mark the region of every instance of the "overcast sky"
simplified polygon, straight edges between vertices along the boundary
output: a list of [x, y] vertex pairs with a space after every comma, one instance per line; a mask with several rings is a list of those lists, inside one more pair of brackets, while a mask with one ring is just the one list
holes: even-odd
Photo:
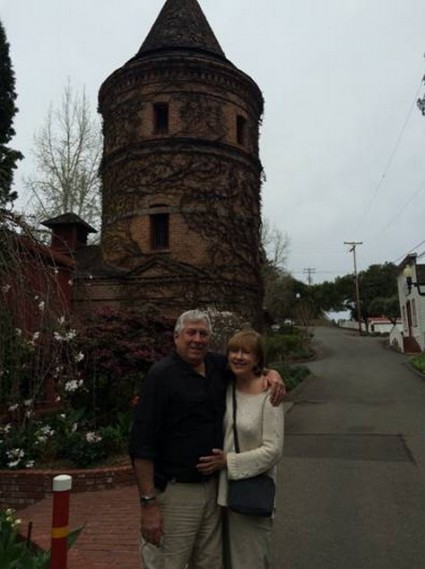
[[[227, 58], [256, 81], [265, 96], [265, 112], [260, 141], [261, 157], [267, 179], [263, 187], [263, 215], [290, 239], [288, 266], [296, 278], [307, 281], [306, 269], [314, 269], [313, 282], [331, 279], [353, 271], [353, 257], [343, 241], [363, 241], [357, 249], [358, 269], [363, 270], [373, 263], [401, 260], [409, 251], [425, 251], [425, 119], [416, 106], [416, 101], [425, 91], [422, 79], [425, 69], [425, 0], [203, 0], [199, 1]], [[21, 193], [22, 176], [32, 171], [31, 150], [34, 133], [43, 123], [50, 104], [59, 105], [68, 77], [76, 90], [84, 88], [95, 113], [100, 83], [136, 53], [166, 0], [1, 0], [0, 15], [10, 44], [12, 62], [15, 70], [19, 112], [14, 123], [17, 134], [11, 144], [26, 155], [15, 177], [15, 187]]]

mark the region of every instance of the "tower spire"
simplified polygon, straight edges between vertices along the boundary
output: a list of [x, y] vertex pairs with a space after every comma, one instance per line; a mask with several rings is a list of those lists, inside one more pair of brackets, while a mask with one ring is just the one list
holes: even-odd
[[188, 49], [198, 51], [205, 52], [225, 59], [225, 55], [197, 0], [167, 0], [135, 58], [140, 58], [155, 51]]

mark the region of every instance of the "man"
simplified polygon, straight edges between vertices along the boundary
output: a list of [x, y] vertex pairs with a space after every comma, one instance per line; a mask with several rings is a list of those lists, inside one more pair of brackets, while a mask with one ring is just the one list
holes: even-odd
[[[221, 511], [217, 504], [217, 475], [203, 475], [196, 467], [200, 457], [210, 455], [213, 449], [222, 448], [223, 438], [222, 425], [225, 408], [225, 395], [229, 377], [226, 356], [207, 351], [211, 334], [211, 324], [207, 314], [196, 309], [182, 314], [177, 321], [174, 332], [176, 352], [152, 366], [144, 381], [139, 403], [136, 408], [130, 443], [130, 454], [133, 460], [141, 505], [141, 552], [144, 569], [182, 569], [187, 565], [192, 569], [222, 569]], [[279, 375], [275, 374], [271, 381], [273, 397], [278, 404], [283, 397], [284, 387]]]

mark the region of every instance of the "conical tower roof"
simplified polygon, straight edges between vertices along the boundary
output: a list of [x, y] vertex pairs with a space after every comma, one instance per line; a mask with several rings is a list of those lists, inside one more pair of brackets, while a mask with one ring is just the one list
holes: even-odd
[[197, 0], [167, 0], [158, 16], [149, 33], [136, 56], [137, 59], [153, 52], [168, 50], [192, 50], [205, 52], [220, 58], [225, 58], [225, 54], [221, 48]]

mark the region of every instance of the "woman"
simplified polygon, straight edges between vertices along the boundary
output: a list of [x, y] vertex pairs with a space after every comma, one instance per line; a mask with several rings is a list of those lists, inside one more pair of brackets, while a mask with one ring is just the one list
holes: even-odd
[[[220, 476], [218, 503], [222, 506], [227, 507], [228, 480], [234, 480], [252, 477], [264, 472], [276, 480], [276, 465], [282, 455], [283, 441], [283, 406], [274, 407], [270, 404], [268, 391], [264, 391], [262, 373], [265, 361], [264, 347], [261, 336], [254, 331], [246, 330], [236, 334], [230, 339], [227, 349], [228, 364], [235, 378], [237, 409], [237, 428], [240, 450], [239, 454], [235, 452], [233, 429], [233, 386], [228, 387], [224, 423], [225, 436], [224, 450], [214, 449], [212, 456], [201, 458], [198, 468], [206, 474], [221, 469]], [[226, 540], [231, 569], [264, 569], [270, 566], [270, 549], [272, 518], [264, 518], [242, 515], [227, 509]]]

